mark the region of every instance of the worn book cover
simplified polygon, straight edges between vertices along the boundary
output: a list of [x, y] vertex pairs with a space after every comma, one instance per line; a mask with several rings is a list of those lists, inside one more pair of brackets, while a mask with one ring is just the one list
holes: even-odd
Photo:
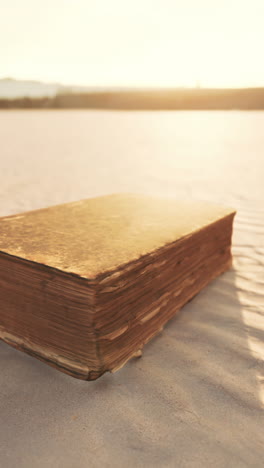
[[212, 279], [227, 269], [231, 263], [231, 239], [234, 210], [205, 203], [178, 201], [140, 195], [122, 194], [93, 198], [7, 217], [0, 218], [0, 336], [8, 343], [39, 358], [65, 372], [82, 379], [95, 379], [108, 370], [112, 371], [120, 367], [129, 359], [141, 350], [145, 343], [159, 332], [167, 321], [189, 300]]

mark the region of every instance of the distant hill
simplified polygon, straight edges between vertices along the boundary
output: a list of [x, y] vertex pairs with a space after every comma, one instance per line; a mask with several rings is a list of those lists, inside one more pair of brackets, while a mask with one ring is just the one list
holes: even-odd
[[114, 88], [104, 89], [79, 86], [65, 86], [55, 83], [50, 84], [34, 81], [21, 81], [7, 78], [0, 80], [0, 109], [32, 108], [39, 109], [45, 108], [56, 109], [95, 109], [160, 110], [230, 110], [234, 109], [243, 110], [264, 110], [264, 88], [224, 89], [183, 88], [165, 89], [144, 89]]
[[13, 99], [23, 97], [51, 97], [56, 95], [60, 89], [60, 85], [55, 83], [51, 84], [44, 83], [36, 81], [25, 80], [25, 81], [16, 80], [11, 78], [4, 78], [0, 80], [0, 98]]
[[90, 90], [90, 88], [82, 86], [65, 86], [58, 83], [47, 83], [38, 81], [30, 80], [18, 80], [11, 78], [2, 78], [0, 81], [0, 98], [5, 99], [12, 99], [28, 97], [30, 98], [34, 98], [53, 97], [59, 93], [78, 92], [84, 92]]

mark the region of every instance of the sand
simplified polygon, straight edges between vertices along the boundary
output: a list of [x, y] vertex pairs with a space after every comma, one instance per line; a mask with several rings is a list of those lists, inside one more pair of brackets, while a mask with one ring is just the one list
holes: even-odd
[[96, 382], [77, 381], [4, 344], [0, 343], [0, 427], [1, 463], [4, 468], [88, 467], [263, 467], [264, 419], [263, 415], [264, 299], [264, 162], [263, 113], [216, 112], [124, 113], [82, 111], [78, 112], [0, 112], [0, 216], [100, 194], [123, 191], [148, 193], [227, 204], [237, 209], [233, 242], [234, 265], [232, 269], [213, 282], [191, 302], [167, 325], [162, 333], [144, 348], [143, 358], [130, 361], [120, 372], [105, 375]]

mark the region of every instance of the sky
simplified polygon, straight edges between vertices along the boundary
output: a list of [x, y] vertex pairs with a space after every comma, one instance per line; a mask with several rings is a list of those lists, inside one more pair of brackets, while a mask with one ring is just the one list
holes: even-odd
[[93, 86], [160, 87], [194, 86], [199, 85], [203, 87], [235, 87], [264, 86], [264, 62], [263, 58], [264, 36], [264, 0], [48, 0], [0, 0], [0, 77], [8, 77]]

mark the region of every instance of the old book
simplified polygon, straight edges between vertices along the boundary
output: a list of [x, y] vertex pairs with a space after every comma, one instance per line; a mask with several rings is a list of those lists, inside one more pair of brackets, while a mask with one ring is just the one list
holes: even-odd
[[52, 207], [0, 219], [0, 337], [7, 343], [40, 359], [62, 371], [80, 379], [94, 380], [107, 371], [113, 371], [124, 365], [126, 361], [139, 352], [148, 341], [159, 332], [167, 321], [211, 280], [231, 266], [231, 239], [234, 210], [202, 203], [188, 203], [137, 195], [110, 195]]

